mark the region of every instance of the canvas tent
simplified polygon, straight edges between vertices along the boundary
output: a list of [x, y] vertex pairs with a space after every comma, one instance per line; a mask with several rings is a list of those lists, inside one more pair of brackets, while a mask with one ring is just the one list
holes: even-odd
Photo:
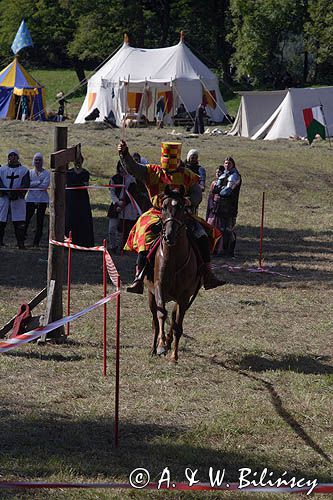
[[270, 140], [282, 138], [299, 137], [306, 137], [307, 134], [303, 116], [303, 109], [312, 107], [322, 105], [326, 120], [329, 137], [333, 135], [333, 87], [321, 87], [319, 88], [293, 88], [282, 91], [262, 92], [250, 92], [242, 93], [242, 97], [236, 120], [232, 129], [228, 134], [250, 137], [253, 139], [261, 139]]
[[45, 111], [46, 107], [45, 92], [45, 88], [36, 81], [23, 67], [18, 61], [17, 56], [12, 62], [0, 72], [0, 119], [15, 119], [20, 116], [20, 112], [22, 96], [27, 96], [29, 114], [28, 118], [35, 120], [46, 120]]
[[187, 111], [193, 112], [204, 98], [207, 104], [206, 108], [208, 116], [215, 122], [222, 122], [227, 111], [220, 92], [218, 79], [211, 70], [198, 59], [181, 39], [177, 45], [158, 49], [151, 49], [133, 48], [126, 41], [116, 54], [99, 69], [89, 81], [86, 98], [76, 119], [75, 123], [84, 123], [87, 116], [97, 107], [100, 113], [96, 121], [101, 121], [112, 111], [118, 125], [129, 111], [146, 116], [149, 121], [153, 120], [156, 110], [156, 102], [162, 94], [165, 99], [165, 123], [172, 123], [172, 118], [175, 114], [178, 106], [183, 103]]
[[244, 137], [252, 137], [262, 126], [282, 102], [287, 93], [287, 89], [282, 91], [253, 91], [239, 92], [241, 99], [237, 114], [233, 126], [228, 135], [236, 135]]

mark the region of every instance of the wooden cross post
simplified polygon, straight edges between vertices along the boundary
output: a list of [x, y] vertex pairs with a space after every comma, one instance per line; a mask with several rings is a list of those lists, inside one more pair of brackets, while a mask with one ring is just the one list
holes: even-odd
[[[55, 127], [54, 146], [55, 152], [51, 154], [51, 183], [49, 213], [50, 211], [49, 238], [60, 242], [64, 242], [65, 226], [65, 196], [66, 172], [68, 163], [75, 161], [80, 151], [80, 145], [67, 148], [67, 127], [59, 126]], [[47, 324], [63, 317], [63, 312], [62, 291], [64, 276], [64, 248], [49, 244], [47, 285], [48, 283], [48, 293], [47, 310], [45, 316]], [[60, 340], [65, 338], [64, 326], [48, 334], [48, 337]]]

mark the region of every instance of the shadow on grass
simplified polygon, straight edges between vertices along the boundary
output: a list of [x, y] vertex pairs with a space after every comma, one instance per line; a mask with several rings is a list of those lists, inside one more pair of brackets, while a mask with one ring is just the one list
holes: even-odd
[[8, 351], [10, 352], [5, 353], [5, 356], [9, 356], [14, 358], [37, 359], [41, 361], [45, 361], [68, 362], [76, 362], [81, 361], [86, 358], [79, 355], [75, 355], [71, 354], [67, 356], [62, 354], [54, 353], [55, 354], [50, 353], [34, 352]]
[[329, 356], [324, 356], [308, 355], [304, 356], [290, 355], [284, 356], [280, 359], [270, 359], [254, 355], [247, 355], [237, 362], [241, 370], [250, 370], [256, 372], [262, 372], [271, 370], [273, 371], [277, 370], [292, 371], [296, 373], [309, 374], [316, 374], [324, 375], [333, 374], [333, 366], [331, 365], [322, 363], [323, 360], [329, 362], [332, 358]]
[[227, 370], [233, 371], [246, 378], [260, 383], [267, 391], [270, 397], [272, 403], [277, 413], [294, 432], [302, 439], [305, 444], [311, 448], [327, 462], [332, 463], [331, 457], [321, 448], [319, 444], [314, 441], [304, 429], [300, 423], [296, 419], [283, 405], [282, 399], [274, 387], [272, 383], [249, 372], [245, 372], [240, 363], [239, 368], [235, 366], [232, 366], [225, 362], [215, 358], [210, 360], [214, 364], [221, 366]]
[[[150, 473], [151, 482], [158, 480], [164, 467], [169, 467], [172, 481], [186, 481], [185, 468], [199, 469], [196, 478], [204, 482], [208, 481], [208, 467], [213, 467], [214, 471], [226, 468], [226, 481], [237, 481], [239, 477], [239, 468], [248, 467], [254, 471], [261, 471], [266, 467], [274, 473], [274, 477], [280, 477], [285, 469], [258, 452], [245, 454], [235, 451], [219, 451], [203, 444], [194, 445], [191, 433], [187, 436], [181, 428], [168, 426], [122, 422], [120, 432], [120, 447], [116, 450], [113, 445], [113, 419], [109, 417], [90, 420], [85, 418], [77, 421], [61, 415], [43, 412], [43, 418], [36, 416], [32, 420], [3, 413], [1, 417], [1, 425], [3, 432], [1, 451], [1, 469], [2, 477], [8, 476], [28, 479], [37, 477], [41, 480], [59, 474], [64, 477], [92, 478], [99, 476], [100, 482], [107, 478], [128, 478], [132, 470], [138, 467], [146, 468]], [[287, 476], [310, 479], [313, 473], [301, 468], [290, 468]], [[329, 474], [319, 472], [316, 476], [319, 482], [330, 482]]]

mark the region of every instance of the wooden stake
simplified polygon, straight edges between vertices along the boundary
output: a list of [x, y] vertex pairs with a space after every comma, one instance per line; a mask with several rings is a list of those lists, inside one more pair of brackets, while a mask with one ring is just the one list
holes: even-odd
[[[51, 161], [51, 181], [50, 202], [49, 209], [50, 213], [49, 238], [60, 242], [64, 242], [65, 222], [65, 196], [66, 174], [67, 164], [62, 162], [54, 167]], [[53, 298], [49, 321], [52, 322], [63, 317], [63, 310], [62, 293], [64, 274], [64, 251], [63, 247], [59, 247], [49, 244], [48, 265], [48, 273], [47, 280], [49, 289], [51, 280], [55, 281]], [[67, 148], [67, 127], [56, 126], [55, 128], [54, 143], [54, 152]], [[61, 327], [49, 334], [50, 337], [57, 338], [64, 336], [64, 327]]]

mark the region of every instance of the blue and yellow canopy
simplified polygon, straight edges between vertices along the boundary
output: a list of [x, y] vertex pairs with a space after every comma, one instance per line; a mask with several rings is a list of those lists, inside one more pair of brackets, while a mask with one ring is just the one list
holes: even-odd
[[0, 119], [17, 119], [20, 115], [20, 103], [22, 96], [26, 96], [28, 102], [29, 114], [28, 118], [35, 120], [46, 120], [45, 111], [46, 107], [45, 94], [45, 88], [27, 72], [16, 58], [12, 62], [0, 72]]

